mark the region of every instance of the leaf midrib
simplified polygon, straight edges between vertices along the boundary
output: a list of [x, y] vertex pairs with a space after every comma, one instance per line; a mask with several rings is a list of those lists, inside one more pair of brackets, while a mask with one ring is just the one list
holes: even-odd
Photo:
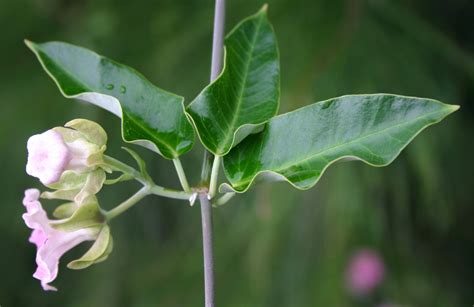
[[[130, 115], [128, 115], [128, 117], [134, 124], [138, 126], [142, 129], [147, 133], [149, 137], [159, 144], [161, 144], [165, 147], [172, 153], [174, 159], [177, 155], [177, 152], [175, 152], [174, 148], [170, 147], [170, 145], [156, 138], [152, 131], [148, 127], [144, 126], [143, 126], [141, 122]], [[138, 140], [140, 139], [136, 139], [134, 140]]]
[[227, 143], [233, 138], [236, 131], [236, 124], [239, 117], [241, 108], [243, 95], [247, 82], [250, 65], [252, 60], [256, 42], [262, 24], [263, 18], [260, 17], [258, 20], [258, 23], [252, 39], [251, 46], [249, 53], [249, 57], [247, 62], [245, 66], [245, 72], [242, 85], [239, 92], [238, 97], [238, 101], [236, 110], [232, 114], [231, 122], [229, 126], [228, 133], [226, 133], [224, 139], [221, 144], [223, 144], [217, 148], [217, 152], [221, 152], [227, 147], [228, 147]]

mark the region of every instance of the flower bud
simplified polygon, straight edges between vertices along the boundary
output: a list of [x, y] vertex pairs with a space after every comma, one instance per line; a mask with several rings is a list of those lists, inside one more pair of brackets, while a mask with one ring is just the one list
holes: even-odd
[[106, 148], [107, 135], [101, 126], [91, 121], [83, 119], [77, 119], [66, 123], [65, 127], [57, 127], [40, 134], [30, 137], [27, 144], [28, 154], [28, 159], [26, 170], [29, 175], [39, 178], [43, 184], [48, 185], [58, 182], [65, 171], [69, 170], [82, 173], [94, 170], [103, 162], [103, 153]]

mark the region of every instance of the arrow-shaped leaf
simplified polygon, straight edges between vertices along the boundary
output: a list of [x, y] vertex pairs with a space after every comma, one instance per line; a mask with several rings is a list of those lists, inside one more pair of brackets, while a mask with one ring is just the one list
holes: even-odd
[[272, 27], [267, 18], [265, 6], [259, 13], [244, 20], [226, 37], [225, 42], [226, 51], [224, 69], [218, 79], [203, 90], [199, 95], [187, 108], [187, 112], [194, 123], [201, 141], [208, 150], [218, 155], [224, 155], [236, 144], [245, 137], [256, 130], [259, 126], [277, 113], [279, 104], [279, 63], [277, 45]]
[[194, 134], [193, 129], [184, 112], [183, 98], [158, 88], [133, 69], [104, 57], [84, 48], [60, 42], [50, 42], [42, 44], [37, 44], [26, 41], [27, 46], [34, 52], [43, 67], [58, 86], [61, 92], [65, 97], [79, 99], [99, 106], [122, 118], [122, 134], [125, 141], [136, 143], [158, 152], [166, 158], [171, 159], [175, 158], [191, 149], [194, 141]]
[[224, 190], [232, 189], [241, 192], [246, 190], [259, 174], [265, 179], [285, 180], [299, 189], [308, 189], [315, 185], [328, 166], [343, 158], [357, 159], [373, 166], [384, 166], [392, 162], [409, 142], [426, 127], [436, 123], [460, 107], [444, 104], [435, 100], [380, 94], [374, 95], [359, 95], [345, 96], [316, 103], [271, 119], [261, 133], [249, 137], [233, 149], [224, 159], [225, 173], [233, 188], [226, 184], [220, 188]]

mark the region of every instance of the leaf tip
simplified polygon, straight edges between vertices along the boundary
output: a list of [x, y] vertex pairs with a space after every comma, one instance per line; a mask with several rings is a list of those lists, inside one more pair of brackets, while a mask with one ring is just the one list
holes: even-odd
[[266, 2], [262, 7], [260, 11], [263, 13], [267, 13], [268, 9], [268, 5]]
[[462, 107], [459, 105], [450, 105], [450, 107], [452, 111], [453, 112], [454, 112], [460, 109]]
[[33, 48], [35, 44], [31, 41], [27, 39], [24, 39], [24, 42], [27, 47], [31, 49], [33, 49]]

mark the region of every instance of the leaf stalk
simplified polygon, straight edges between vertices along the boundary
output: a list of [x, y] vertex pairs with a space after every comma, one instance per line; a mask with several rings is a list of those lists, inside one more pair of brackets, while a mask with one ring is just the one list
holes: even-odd
[[221, 206], [225, 204], [231, 199], [235, 196], [236, 193], [230, 192], [225, 194], [214, 202], [212, 203], [213, 207], [217, 207]]
[[210, 200], [211, 199], [216, 195], [217, 189], [218, 177], [221, 158], [220, 156], [215, 155], [214, 158], [213, 164], [212, 166], [210, 183], [208, 196]]
[[179, 178], [179, 180], [183, 189], [186, 193], [191, 193], [191, 189], [188, 182], [187, 178], [179, 158], [174, 158], [173, 161], [175, 167]]

